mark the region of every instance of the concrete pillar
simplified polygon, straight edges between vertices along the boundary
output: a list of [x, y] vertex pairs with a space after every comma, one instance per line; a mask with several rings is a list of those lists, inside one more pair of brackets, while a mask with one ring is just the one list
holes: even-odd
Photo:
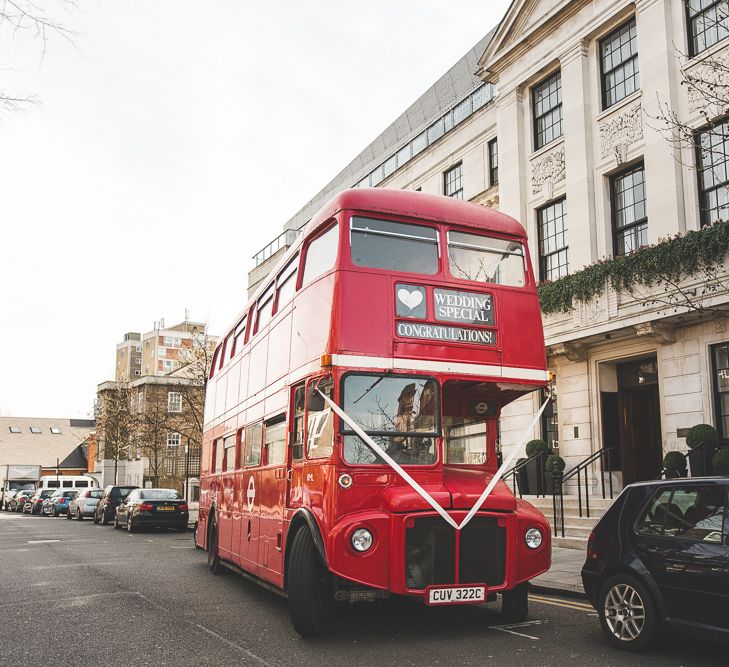
[[564, 134], [567, 205], [567, 220], [569, 244], [568, 257], [570, 272], [574, 272], [591, 263], [597, 259], [597, 236], [595, 216], [595, 192], [593, 150], [594, 110], [590, 94], [592, 89], [588, 59], [588, 43], [581, 40], [560, 55]]
[[661, 133], [650, 126], [659, 127], [658, 121], [650, 121], [660, 114], [660, 105], [667, 103], [673, 108], [677, 108], [677, 93], [678, 83], [674, 74], [676, 51], [673, 40], [670, 0], [636, 0], [636, 16], [640, 78], [644, 119], [644, 155], [648, 224], [648, 239], [650, 243], [686, 230], [685, 210], [683, 193], [684, 187], [694, 187], [693, 183], [684, 185], [681, 167], [681, 153]]
[[528, 135], [524, 128], [524, 94], [519, 87], [515, 86], [499, 91], [497, 115], [497, 134], [499, 145], [499, 210], [517, 219], [528, 228], [526, 213], [526, 202], [527, 198], [526, 183], [527, 168], [525, 154], [525, 142]]

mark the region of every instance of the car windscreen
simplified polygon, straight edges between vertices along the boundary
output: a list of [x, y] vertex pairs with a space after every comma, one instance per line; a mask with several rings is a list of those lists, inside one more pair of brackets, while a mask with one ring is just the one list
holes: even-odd
[[148, 489], [140, 492], [140, 498], [146, 500], [177, 500], [182, 498], [180, 493], [172, 489]]
[[32, 483], [14, 482], [9, 482], [8, 490], [13, 490], [17, 491], [22, 490], [34, 490], [36, 486]]
[[494, 238], [456, 231], [448, 231], [448, 257], [450, 274], [456, 278], [483, 283], [490, 283], [521, 287], [525, 286], [525, 254], [521, 242]]
[[353, 216], [351, 220], [350, 234], [351, 254], [353, 264], [364, 267], [387, 269], [395, 271], [432, 275], [438, 272], [438, 231], [432, 227]]

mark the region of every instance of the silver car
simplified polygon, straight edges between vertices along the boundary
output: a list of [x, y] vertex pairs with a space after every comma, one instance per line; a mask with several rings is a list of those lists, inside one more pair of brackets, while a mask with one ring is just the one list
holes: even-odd
[[96, 506], [103, 493], [103, 489], [97, 488], [89, 488], [85, 489], [81, 489], [76, 497], [70, 502], [67, 517], [69, 519], [76, 519], [80, 521], [85, 517], [92, 517]]

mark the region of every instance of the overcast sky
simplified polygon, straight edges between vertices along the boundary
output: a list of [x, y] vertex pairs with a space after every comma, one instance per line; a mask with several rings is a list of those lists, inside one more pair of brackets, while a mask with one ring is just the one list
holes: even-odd
[[[113, 378], [115, 346], [127, 331], [147, 332], [161, 316], [170, 325], [189, 316], [209, 323], [211, 332], [219, 335], [243, 306], [251, 256], [280, 232], [283, 224], [500, 20], [510, 0], [401, 0], [361, 1], [241, 0], [79, 0], [76, 11], [56, 13], [77, 35], [72, 43], [50, 36], [43, 59], [41, 44], [25, 33], [0, 32], [0, 92], [35, 95], [41, 102], [20, 113], [0, 115], [0, 415], [61, 417], [84, 416], [91, 412], [97, 383]], [[38, 5], [56, 7], [58, 0], [37, 0]]]

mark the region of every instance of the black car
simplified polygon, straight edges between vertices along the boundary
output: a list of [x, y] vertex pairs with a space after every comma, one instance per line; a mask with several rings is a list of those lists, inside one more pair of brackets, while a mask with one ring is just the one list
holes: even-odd
[[640, 483], [626, 487], [596, 526], [589, 539], [587, 557], [581, 573], [585, 592], [598, 613], [603, 631], [614, 646], [633, 651], [647, 647], [662, 630], [677, 629], [702, 632], [729, 639], [729, 477], [670, 480]]
[[114, 519], [117, 507], [131, 492], [139, 487], [132, 485], [125, 485], [121, 486], [111, 485], [106, 487], [98, 503], [95, 508], [93, 517], [94, 523], [100, 523], [106, 526], [110, 521]]
[[23, 510], [24, 513], [37, 514], [41, 515], [42, 511], [43, 502], [52, 495], [57, 489], [49, 488], [47, 489], [38, 489], [25, 503]]
[[129, 533], [141, 527], [171, 527], [180, 530], [186, 530], [188, 525], [188, 506], [178, 491], [171, 489], [156, 488], [154, 489], [138, 489], [131, 492], [124, 501], [117, 508], [114, 520], [114, 528], [126, 527]]

